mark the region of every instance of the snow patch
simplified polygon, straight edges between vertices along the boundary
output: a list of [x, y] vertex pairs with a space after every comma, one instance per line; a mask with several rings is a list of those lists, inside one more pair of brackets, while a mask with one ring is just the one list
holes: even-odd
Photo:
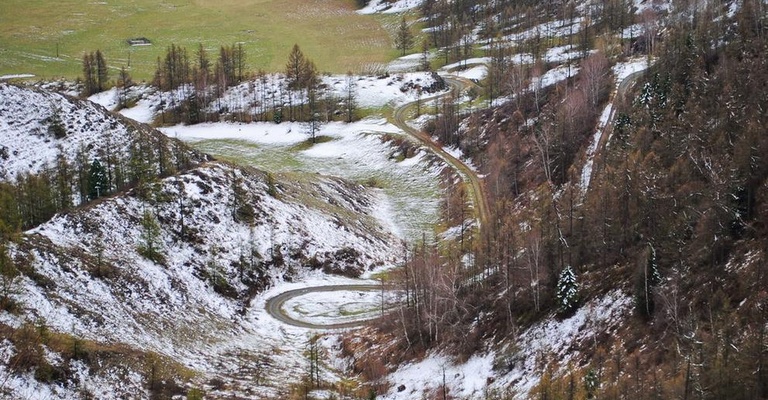
[[615, 76], [617, 86], [631, 75], [637, 72], [643, 71], [649, 68], [648, 59], [644, 57], [641, 58], [637, 58], [626, 61], [627, 62], [617, 63], [613, 68], [613, 72]]
[[570, 360], [578, 358], [581, 352], [575, 349], [579, 343], [592, 339], [601, 332], [610, 333], [616, 331], [623, 317], [629, 313], [632, 306], [632, 298], [619, 290], [615, 290], [600, 298], [592, 300], [583, 306], [572, 316], [561, 321], [554, 318], [550, 318], [534, 325], [520, 334], [515, 342], [515, 350], [507, 349], [508, 353], [502, 363], [509, 371], [494, 382], [490, 388], [507, 390], [511, 387], [519, 393], [526, 394], [537, 384], [543, 372], [538, 364], [541, 355], [546, 354], [557, 360], [561, 368], [565, 368]]
[[382, 396], [382, 400], [416, 400], [424, 398], [424, 394], [436, 391], [442, 386], [444, 381], [451, 396], [464, 399], [485, 399], [485, 392], [489, 379], [494, 376], [493, 367], [494, 354], [477, 355], [473, 356], [467, 361], [463, 363], [454, 363], [449, 357], [438, 354], [431, 354], [421, 361], [402, 366], [387, 377], [392, 386], [389, 392]]
[[[114, 116], [109, 114], [99, 105], [86, 101], [73, 100], [60, 94], [36, 89], [22, 88], [0, 82], [0, 151], [7, 155], [0, 165], [0, 180], [12, 181], [20, 173], [38, 173], [53, 165], [58, 155], [63, 154], [70, 162], [81, 148], [90, 161], [102, 152], [109, 151], [113, 154], [128, 154], [130, 140], [136, 134]], [[58, 137], [52, 127], [57, 124], [63, 131], [63, 137]]]
[[389, 0], [370, 0], [368, 4], [363, 8], [357, 11], [360, 14], [372, 14], [381, 13], [386, 14], [401, 13], [409, 11], [420, 6], [423, 0], [398, 0], [394, 2], [390, 2]]
[[104, 107], [108, 110], [114, 110], [118, 103], [118, 95], [117, 88], [114, 87], [109, 90], [94, 94], [87, 99], [91, 101]]
[[[597, 127], [591, 138], [590, 143], [586, 151], [586, 161], [580, 176], [580, 185], [582, 193], [586, 193], [590, 183], [594, 161], [594, 157], [608, 125], [612, 118], [614, 111], [614, 107], [613, 103], [609, 103], [604, 108], [599, 118]], [[617, 64], [612, 68], [615, 78], [614, 93], [624, 81], [634, 74], [646, 70], [649, 66], [647, 58], [636, 58]]]
[[31, 78], [35, 77], [35, 75], [29, 74], [10, 74], [8, 75], [4, 75], [0, 76], [0, 81], [6, 80], [17, 79], [22, 79]]
[[613, 112], [613, 104], [609, 103], [604, 109], [601, 114], [598, 122], [598, 126], [593, 135], [586, 151], [587, 162], [586, 162], [581, 174], [580, 185], [583, 194], [587, 192], [591, 179], [594, 156], [601, 140], [606, 126]]
[[540, 76], [532, 79], [529, 89], [531, 91], [557, 84], [576, 75], [580, 69], [579, 67], [569, 65], [561, 65], [549, 70]]

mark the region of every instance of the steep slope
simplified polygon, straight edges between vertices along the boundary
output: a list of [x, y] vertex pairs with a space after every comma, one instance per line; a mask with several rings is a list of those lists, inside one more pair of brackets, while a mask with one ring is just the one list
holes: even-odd
[[95, 158], [107, 159], [111, 157], [128, 159], [133, 145], [141, 138], [145, 146], [156, 150], [162, 146], [166, 147], [170, 165], [182, 162], [176, 158], [181, 153], [195, 161], [202, 160], [203, 156], [164, 137], [147, 125], [139, 124], [118, 114], [109, 113], [102, 107], [94, 103], [55, 92], [32, 87], [21, 87], [2, 82], [0, 86], [0, 160], [0, 180], [14, 180], [18, 174], [29, 173], [36, 174], [56, 166], [57, 157], [62, 156], [73, 164], [78, 156], [90, 162]]
[[[160, 200], [143, 201], [131, 192], [61, 215], [25, 234], [13, 256], [30, 257], [31, 269], [53, 281], [53, 287], [33, 285], [25, 289], [26, 303], [51, 303], [32, 311], [33, 315], [48, 320], [58, 329], [68, 329], [72, 318], [67, 315], [85, 313], [77, 325], [99, 337], [145, 345], [175, 341], [171, 337], [143, 339], [147, 324], [182, 328], [197, 319], [206, 320], [208, 315], [228, 321], [246, 310], [250, 296], [276, 279], [289, 279], [300, 270], [311, 266], [354, 276], [387, 260], [392, 238], [380, 229], [372, 218], [362, 216], [353, 223], [346, 222], [349, 215], [370, 212], [371, 201], [360, 189], [326, 177], [302, 187], [282, 183], [276, 194], [280, 199], [270, 196], [265, 174], [240, 171], [220, 164], [211, 164], [161, 181], [154, 188]], [[297, 200], [298, 195], [338, 204], [321, 209], [307, 205], [307, 199]], [[159, 256], [153, 261], [141, 255], [141, 249], [154, 245]], [[156, 233], [147, 227], [147, 216], [158, 225]], [[252, 215], [252, 220], [242, 220], [246, 214]], [[65, 324], [55, 323], [58, 318], [64, 318]]]
[[[343, 354], [349, 356], [354, 370], [370, 378], [372, 387], [389, 399], [448, 398], [476, 399], [541, 398], [720, 398], [763, 399], [766, 395], [766, 308], [765, 231], [766, 143], [761, 127], [765, 125], [766, 2], [639, 2], [611, 1], [536, 7], [508, 12], [504, 26], [482, 25], [479, 30], [519, 36], [507, 43], [490, 42], [486, 91], [494, 106], [462, 115], [445, 107], [437, 118], [435, 134], [458, 146], [480, 166], [491, 196], [491, 224], [485, 225], [480, 243], [463, 256], [441, 249], [417, 252], [401, 278], [412, 302], [371, 329], [346, 340]], [[578, 63], [578, 72], [548, 88], [532, 86], [542, 70], [562, 68], [543, 55], [547, 45], [573, 40], [583, 51], [567, 63]], [[425, 2], [439, 8], [427, 17], [436, 32], [453, 29], [453, 22], [439, 26], [452, 12], [441, 2]], [[574, 16], [581, 21], [573, 38], [559, 30]], [[459, 4], [502, 21], [482, 3], [465, 2]], [[456, 43], [441, 43], [448, 50]]]
[[[170, 176], [147, 180], [56, 214], [52, 219], [17, 235], [2, 246], [3, 310], [0, 314], [3, 336], [0, 374], [5, 377], [0, 393], [18, 399], [33, 393], [50, 393], [50, 398], [78, 398], [86, 393], [102, 398], [114, 398], [126, 393], [144, 398], [186, 393], [191, 385], [222, 393], [249, 393], [253, 397], [276, 396], [287, 388], [274, 383], [299, 379], [295, 365], [281, 360], [269, 333], [264, 333], [261, 314], [252, 314], [251, 301], [272, 284], [322, 272], [354, 276], [392, 262], [400, 243], [374, 216], [378, 199], [361, 186], [325, 176], [279, 176], [216, 162], [207, 162]], [[142, 146], [144, 140], [188, 152], [188, 159], [206, 159], [146, 126], [132, 123], [88, 103], [36, 90], [5, 86], [3, 100], [4, 146], [10, 149], [6, 173], [40, 173], [58, 146], [65, 152], [82, 147], [94, 158], [107, 151], [133, 152], [140, 147], [156, 154], [157, 145]], [[51, 137], [42, 121], [55, 109], [66, 109], [61, 118], [71, 132], [60, 138]], [[28, 332], [49, 331], [67, 335], [64, 342], [87, 343], [88, 356], [51, 344], [45, 336]], [[114, 364], [101, 354], [131, 354], [139, 361]], [[166, 380], [174, 385], [155, 385], [156, 365], [171, 371]], [[18, 114], [44, 99], [47, 106], [34, 115]], [[133, 148], [105, 144], [101, 129], [107, 130], [113, 143], [137, 143]], [[258, 373], [264, 379], [253, 383], [254, 371], [264, 365], [275, 365]], [[16, 362], [23, 354], [41, 354], [28, 363]], [[27, 142], [39, 147], [39, 162]], [[242, 369], [252, 371], [240, 379]]]

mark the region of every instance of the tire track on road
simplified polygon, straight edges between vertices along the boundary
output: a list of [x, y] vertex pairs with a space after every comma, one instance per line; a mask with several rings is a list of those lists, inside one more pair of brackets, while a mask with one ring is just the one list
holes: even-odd
[[310, 287], [303, 288], [286, 291], [271, 298], [266, 301], [265, 308], [268, 314], [279, 321], [285, 324], [303, 328], [321, 330], [327, 330], [351, 328], [364, 324], [376, 318], [368, 318], [360, 320], [329, 324], [319, 324], [296, 319], [290, 316], [283, 310], [283, 306], [288, 300], [311, 293], [343, 291], [382, 291], [382, 286], [373, 284], [355, 284], [353, 285], [333, 285]]
[[460, 78], [447, 76], [442, 78], [453, 88], [450, 92], [441, 94], [405, 104], [395, 109], [393, 116], [394, 124], [410, 136], [414, 138], [427, 147], [434, 153], [444, 160], [461, 175], [465, 183], [469, 186], [472, 203], [474, 207], [475, 216], [481, 226], [489, 221], [489, 208], [483, 181], [472, 168], [443, 149], [442, 146], [426, 133], [407, 124], [407, 120], [413, 110], [419, 102], [434, 100], [450, 95], [454, 93], [460, 94], [469, 85], [475, 83], [469, 83]]

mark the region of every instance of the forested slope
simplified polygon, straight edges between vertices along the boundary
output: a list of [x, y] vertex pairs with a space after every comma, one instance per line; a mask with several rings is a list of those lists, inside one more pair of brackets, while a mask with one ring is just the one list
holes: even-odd
[[[480, 164], [493, 209], [490, 223], [482, 227], [468, 259], [459, 248], [444, 250], [417, 247], [402, 279], [413, 300], [376, 331], [400, 344], [390, 363], [447, 348], [457, 355], [496, 354], [496, 382], [488, 384], [498, 398], [601, 398], [652, 398], [761, 399], [768, 395], [766, 325], [768, 321], [765, 216], [768, 143], [764, 134], [768, 89], [766, 85], [766, 3], [749, 1], [702, 4], [675, 2], [655, 15], [653, 35], [612, 37], [611, 32], [652, 16], [629, 13], [612, 17], [607, 4], [593, 24], [581, 22], [572, 40], [580, 46], [597, 46], [580, 61], [578, 73], [554, 87], [541, 90], [525, 90], [537, 68], [551, 68], [535, 54], [533, 66], [508, 62], [500, 74], [492, 53], [484, 89], [507, 88], [497, 94], [499, 106], [463, 114], [447, 133], [441, 121], [457, 114], [440, 113], [435, 134], [450, 139]], [[544, 346], [534, 356], [530, 337], [546, 326], [557, 332], [574, 323], [586, 332], [566, 338], [565, 348]], [[615, 65], [630, 56], [646, 58], [653, 65], [641, 74], [628, 74], [614, 87]], [[372, 376], [388, 365], [360, 357], [356, 367]], [[617, 319], [605, 321], [592, 313], [609, 302], [616, 304]], [[443, 45], [460, 53], [459, 41], [447, 24], [431, 32], [448, 32]], [[535, 358], [525, 379], [511, 378], [529, 358]], [[427, 10], [430, 19], [454, 15], [449, 9]], [[589, 150], [595, 128], [607, 122], [606, 129]], [[357, 341], [351, 340], [348, 351], [356, 356]], [[538, 377], [533, 388], [526, 383], [531, 375]], [[512, 18], [509, 26], [531, 23]], [[576, 9], [578, 18], [589, 5]], [[440, 45], [441, 35], [431, 37]], [[463, 13], [465, 20], [477, 14]], [[622, 308], [628, 298], [632, 307]]]

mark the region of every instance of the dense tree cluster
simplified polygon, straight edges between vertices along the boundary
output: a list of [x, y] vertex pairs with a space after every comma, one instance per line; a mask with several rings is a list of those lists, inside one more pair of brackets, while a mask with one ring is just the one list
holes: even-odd
[[[473, 32], [479, 27], [477, 39], [489, 41], [491, 45], [486, 47], [487, 55], [502, 38], [521, 32], [528, 32], [519, 39], [518, 52], [531, 54], [536, 61], [543, 57], [543, 50], [565, 40], [565, 44], [579, 46], [584, 54], [594, 48], [595, 39], [607, 33], [618, 35], [635, 22], [633, 2], [628, 0], [615, 0], [587, 3], [583, 9], [578, 10], [575, 2], [504, 1], [470, 0], [451, 1], [443, 0], [424, 0], [420, 8], [428, 27], [430, 45], [441, 51], [445, 64], [472, 57], [475, 47]], [[635, 46], [642, 46], [654, 38], [645, 34], [655, 29], [655, 11], [650, 8], [644, 16], [643, 36], [626, 38]], [[555, 31], [563, 25], [568, 26], [568, 34], [564, 37]], [[497, 85], [497, 80], [491, 79], [489, 83]], [[562, 21], [554, 24], [548, 23], [554, 20]]]
[[219, 55], [215, 64], [212, 64], [204, 47], [200, 44], [192, 61], [186, 48], [172, 44], [166, 51], [165, 57], [157, 60], [157, 67], [153, 81], [154, 85], [164, 91], [174, 90], [188, 84], [201, 84], [206, 87], [208, 82], [214, 82], [223, 90], [239, 83], [248, 78], [245, 64], [246, 56], [242, 44], [230, 46], [220, 46]]
[[331, 120], [344, 120], [350, 122], [356, 118], [355, 81], [348, 76], [343, 96], [338, 96], [324, 89], [314, 62], [302, 52], [299, 46], [295, 44], [289, 55], [284, 74], [270, 74], [260, 71], [253, 75], [247, 70], [245, 53], [242, 44], [221, 47], [216, 62], [212, 62], [207, 51], [201, 43], [191, 58], [185, 48], [170, 45], [163, 62], [159, 58], [154, 84], [164, 92], [164, 109], [158, 117], [158, 124], [184, 123], [189, 124], [213, 121], [230, 120], [244, 122], [259, 121], [280, 123], [285, 120], [307, 122], [307, 134], [314, 137], [321, 123]]
[[[172, 44], [167, 48], [164, 57], [158, 57], [152, 85], [164, 92], [160, 112], [155, 123], [161, 125], [181, 123], [190, 124], [227, 120], [243, 122], [268, 121], [279, 123], [285, 120], [307, 122], [307, 134], [314, 137], [322, 123], [332, 120], [338, 120], [350, 122], [357, 118], [355, 82], [350, 73], [341, 96], [325, 90], [314, 62], [302, 52], [298, 44], [294, 45], [289, 55], [283, 74], [268, 74], [263, 71], [251, 72], [247, 66], [245, 49], [242, 43], [229, 46], [219, 46], [215, 61], [201, 42], [193, 52], [184, 47]], [[128, 107], [132, 101], [129, 90], [133, 85], [132, 77], [123, 66], [114, 82], [110, 82], [107, 65], [102, 52], [98, 50], [83, 56], [83, 87], [82, 96], [86, 97], [107, 89], [113, 84], [117, 89], [118, 108]], [[66, 130], [55, 120], [51, 120], [50, 130], [59, 138], [66, 135]], [[402, 44], [408, 48], [413, 47], [413, 38], [407, 30], [408, 36], [403, 36]]]
[[83, 96], [87, 96], [104, 91], [107, 87], [109, 80], [108, 66], [102, 52], [98, 50], [95, 52], [84, 54], [83, 59]]
[[115, 192], [135, 187], [141, 191], [142, 187], [159, 176], [165, 176], [190, 168], [193, 161], [188, 148], [179, 142], [169, 139], [162, 135], [150, 135], [139, 131], [135, 140], [130, 144], [128, 155], [115, 152], [113, 146], [104, 146], [96, 158], [84, 147], [79, 148], [71, 159], [60, 150], [55, 163], [38, 174], [27, 173], [19, 174], [13, 182], [0, 182], [0, 237], [9, 238], [16, 232], [34, 227], [49, 220], [55, 213], [67, 210], [76, 205], [83, 204]]
[[162, 113], [161, 123], [183, 122], [192, 124], [211, 120], [215, 115], [208, 116], [205, 110], [228, 89], [247, 80], [250, 76], [246, 66], [246, 55], [242, 43], [230, 46], [220, 46], [215, 64], [211, 60], [207, 51], [201, 43], [190, 58], [187, 48], [172, 44], [167, 50], [164, 58], [158, 58], [153, 84], [161, 90], [171, 92], [170, 105], [170, 114]]

